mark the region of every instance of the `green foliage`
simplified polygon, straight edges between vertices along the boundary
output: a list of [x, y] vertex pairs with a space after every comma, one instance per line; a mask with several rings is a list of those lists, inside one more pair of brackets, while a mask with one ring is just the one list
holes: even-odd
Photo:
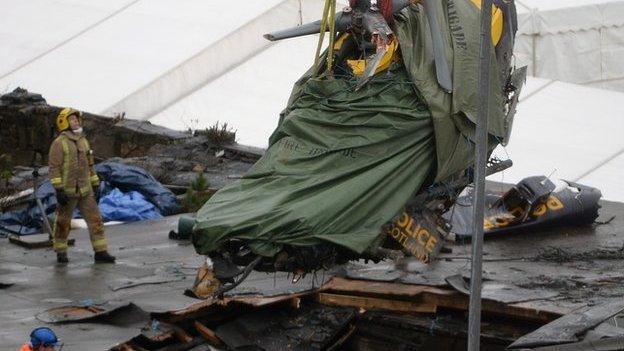
[[209, 187], [209, 183], [203, 173], [204, 172], [199, 172], [196, 179], [192, 182], [187, 189], [186, 193], [184, 197], [183, 204], [187, 212], [197, 212], [203, 205], [214, 193]]
[[231, 144], [235, 142], [236, 138], [236, 130], [234, 130], [228, 126], [227, 122], [220, 125], [221, 124], [217, 121], [214, 125], [204, 130], [200, 130], [196, 131], [196, 135], [203, 135], [207, 136], [212, 143], [216, 145], [222, 145]]
[[209, 184], [206, 178], [203, 173], [202, 171], [198, 172], [197, 179], [196, 177], [195, 181], [191, 182], [190, 187], [191, 190], [198, 192], [206, 191], [208, 188]]

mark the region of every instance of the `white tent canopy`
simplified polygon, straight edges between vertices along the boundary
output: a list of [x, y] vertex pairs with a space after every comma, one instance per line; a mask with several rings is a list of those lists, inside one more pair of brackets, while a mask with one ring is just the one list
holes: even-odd
[[166, 0], [119, 0], [104, 2], [94, 0], [34, 1], [20, 2], [0, 0], [0, 7], [10, 10], [0, 12], [0, 35], [4, 47], [0, 55], [0, 92], [6, 92], [20, 86], [39, 93], [58, 105], [69, 105], [89, 111], [111, 115], [121, 111], [134, 118], [145, 119], [154, 115], [251, 58], [273, 44], [262, 38], [262, 34], [272, 30], [293, 26], [316, 19], [321, 15], [322, 0], [267, 0], [247, 2], [243, 5], [201, 0], [188, 0], [181, 2]]
[[[41, 94], [58, 105], [69, 105], [95, 112], [102, 112], [214, 43], [230, 35], [238, 28], [260, 16], [282, 1], [276, 0], [250, 1], [243, 8], [222, 2], [198, 0], [187, 0], [183, 2], [164, 0], [103, 2], [94, 0], [56, 1], [32, 1], [20, 2], [0, 0], [1, 7], [12, 11], [0, 11], [1, 34], [4, 53], [21, 52], [11, 64], [4, 61], [0, 66], [4, 71], [0, 80], [0, 90], [5, 91], [21, 86]], [[8, 75], [5, 74], [42, 53], [47, 53]], [[31, 43], [32, 48], [24, 48], [26, 43]], [[45, 52], [61, 44], [53, 51]]]
[[318, 38], [314, 36], [282, 41], [266, 50], [166, 109], [151, 119], [151, 122], [176, 129], [199, 129], [206, 128], [218, 122], [226, 122], [237, 130], [237, 142], [266, 148], [268, 137], [276, 126], [280, 111], [284, 108], [294, 83], [312, 64]]
[[92, 28], [102, 21], [131, 5], [135, 1], [125, 0], [95, 1], [63, 1], [51, 2], [46, 0], [8, 1], [2, 0], [0, 4], [3, 10], [0, 14], [0, 21], [2, 25], [0, 29], [0, 41], [3, 45], [3, 50], [0, 51], [0, 77], [4, 78], [8, 74], [25, 66], [42, 56], [61, 46], [84, 31]]
[[[86, 110], [112, 115], [120, 111], [140, 120], [154, 117], [272, 45], [261, 37], [263, 33], [317, 19], [321, 14], [322, 0], [267, 0], [246, 2], [244, 8], [221, 2], [194, 0], [175, 2], [168, 0], [59, 0], [55, 1], [33, 0], [22, 2], [1, 0], [0, 21], [4, 24], [0, 30], [4, 50], [0, 51], [0, 92], [6, 92], [20, 86], [38, 92], [57, 105], [70, 105]], [[534, 76], [617, 89], [623, 85], [624, 67], [617, 58], [624, 53], [624, 0], [518, 0], [520, 29], [516, 53], [518, 65], [529, 64]]]
[[519, 29], [515, 50], [518, 65], [528, 65], [530, 74], [539, 77], [616, 90], [624, 91], [624, 66], [621, 62], [624, 52], [624, 0], [517, 0]]

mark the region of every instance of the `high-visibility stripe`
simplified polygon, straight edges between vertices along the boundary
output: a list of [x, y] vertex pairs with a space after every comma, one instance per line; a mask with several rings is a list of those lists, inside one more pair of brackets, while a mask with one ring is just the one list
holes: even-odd
[[58, 215], [58, 209], [55, 215], [53, 225], [52, 234], [54, 242], [56, 240], [55, 238], [57, 234], [56, 233], [57, 229]]
[[54, 239], [54, 242], [53, 247], [55, 251], [63, 251], [67, 250], [68, 246], [68, 245], [66, 240], [61, 241], [61, 240]]
[[107, 246], [107, 242], [106, 238], [102, 238], [104, 239], [100, 239], [93, 241], [92, 245], [95, 250], [108, 247]]
[[66, 191], [70, 193], [74, 193], [76, 191], [73, 189], [68, 189], [68, 183], [67, 185], [68, 180], [70, 163], [69, 156], [69, 146], [66, 137], [62, 137], [61, 140], [63, 152], [63, 162], [62, 179], [62, 183], [63, 187]]
[[85, 185], [84, 187], [80, 188], [80, 193], [81, 195], [85, 195], [89, 193], [89, 190], [90, 192], [92, 188], [91, 185], [87, 184], [89, 185]]
[[60, 178], [54, 178], [50, 179], [51, 184], [55, 187], [57, 187], [61, 186], [63, 182], [62, 178], [58, 177]]
[[100, 181], [99, 177], [95, 174], [93, 175], [89, 178], [91, 183], [94, 184], [100, 183], [98, 182]]

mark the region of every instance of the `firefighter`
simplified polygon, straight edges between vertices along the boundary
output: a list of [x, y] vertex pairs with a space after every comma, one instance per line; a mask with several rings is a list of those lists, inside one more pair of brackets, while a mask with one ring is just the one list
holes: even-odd
[[94, 257], [95, 263], [114, 263], [116, 258], [108, 253], [107, 246], [102, 219], [95, 198], [99, 191], [99, 179], [93, 168], [94, 160], [92, 151], [87, 140], [83, 135], [82, 122], [82, 113], [71, 108], [62, 109], [56, 119], [56, 126], [60, 135], [52, 142], [49, 153], [49, 176], [56, 193], [57, 202], [56, 219], [54, 226], [54, 242], [53, 247], [57, 254], [57, 263], [68, 263], [67, 248], [67, 243], [72, 215], [76, 205], [87, 223], [93, 248], [95, 253]]
[[44, 327], [38, 327], [31, 332], [30, 337], [30, 343], [25, 344], [21, 347], [20, 351], [52, 351], [57, 349], [57, 346], [61, 346], [57, 337], [55, 333], [50, 328]]

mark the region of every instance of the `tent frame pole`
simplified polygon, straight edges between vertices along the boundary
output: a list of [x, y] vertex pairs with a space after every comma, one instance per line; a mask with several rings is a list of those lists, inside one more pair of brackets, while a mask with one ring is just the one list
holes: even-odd
[[482, 0], [481, 7], [479, 76], [478, 81], [478, 104], [476, 131], [476, 143], [474, 171], [474, 190], [472, 252], [471, 267], [470, 294], [468, 329], [468, 351], [480, 351], [481, 319], [482, 262], [484, 222], [485, 194], [485, 176], [488, 153], [488, 122], [491, 52], [492, 41], [491, 36], [492, 0]]

